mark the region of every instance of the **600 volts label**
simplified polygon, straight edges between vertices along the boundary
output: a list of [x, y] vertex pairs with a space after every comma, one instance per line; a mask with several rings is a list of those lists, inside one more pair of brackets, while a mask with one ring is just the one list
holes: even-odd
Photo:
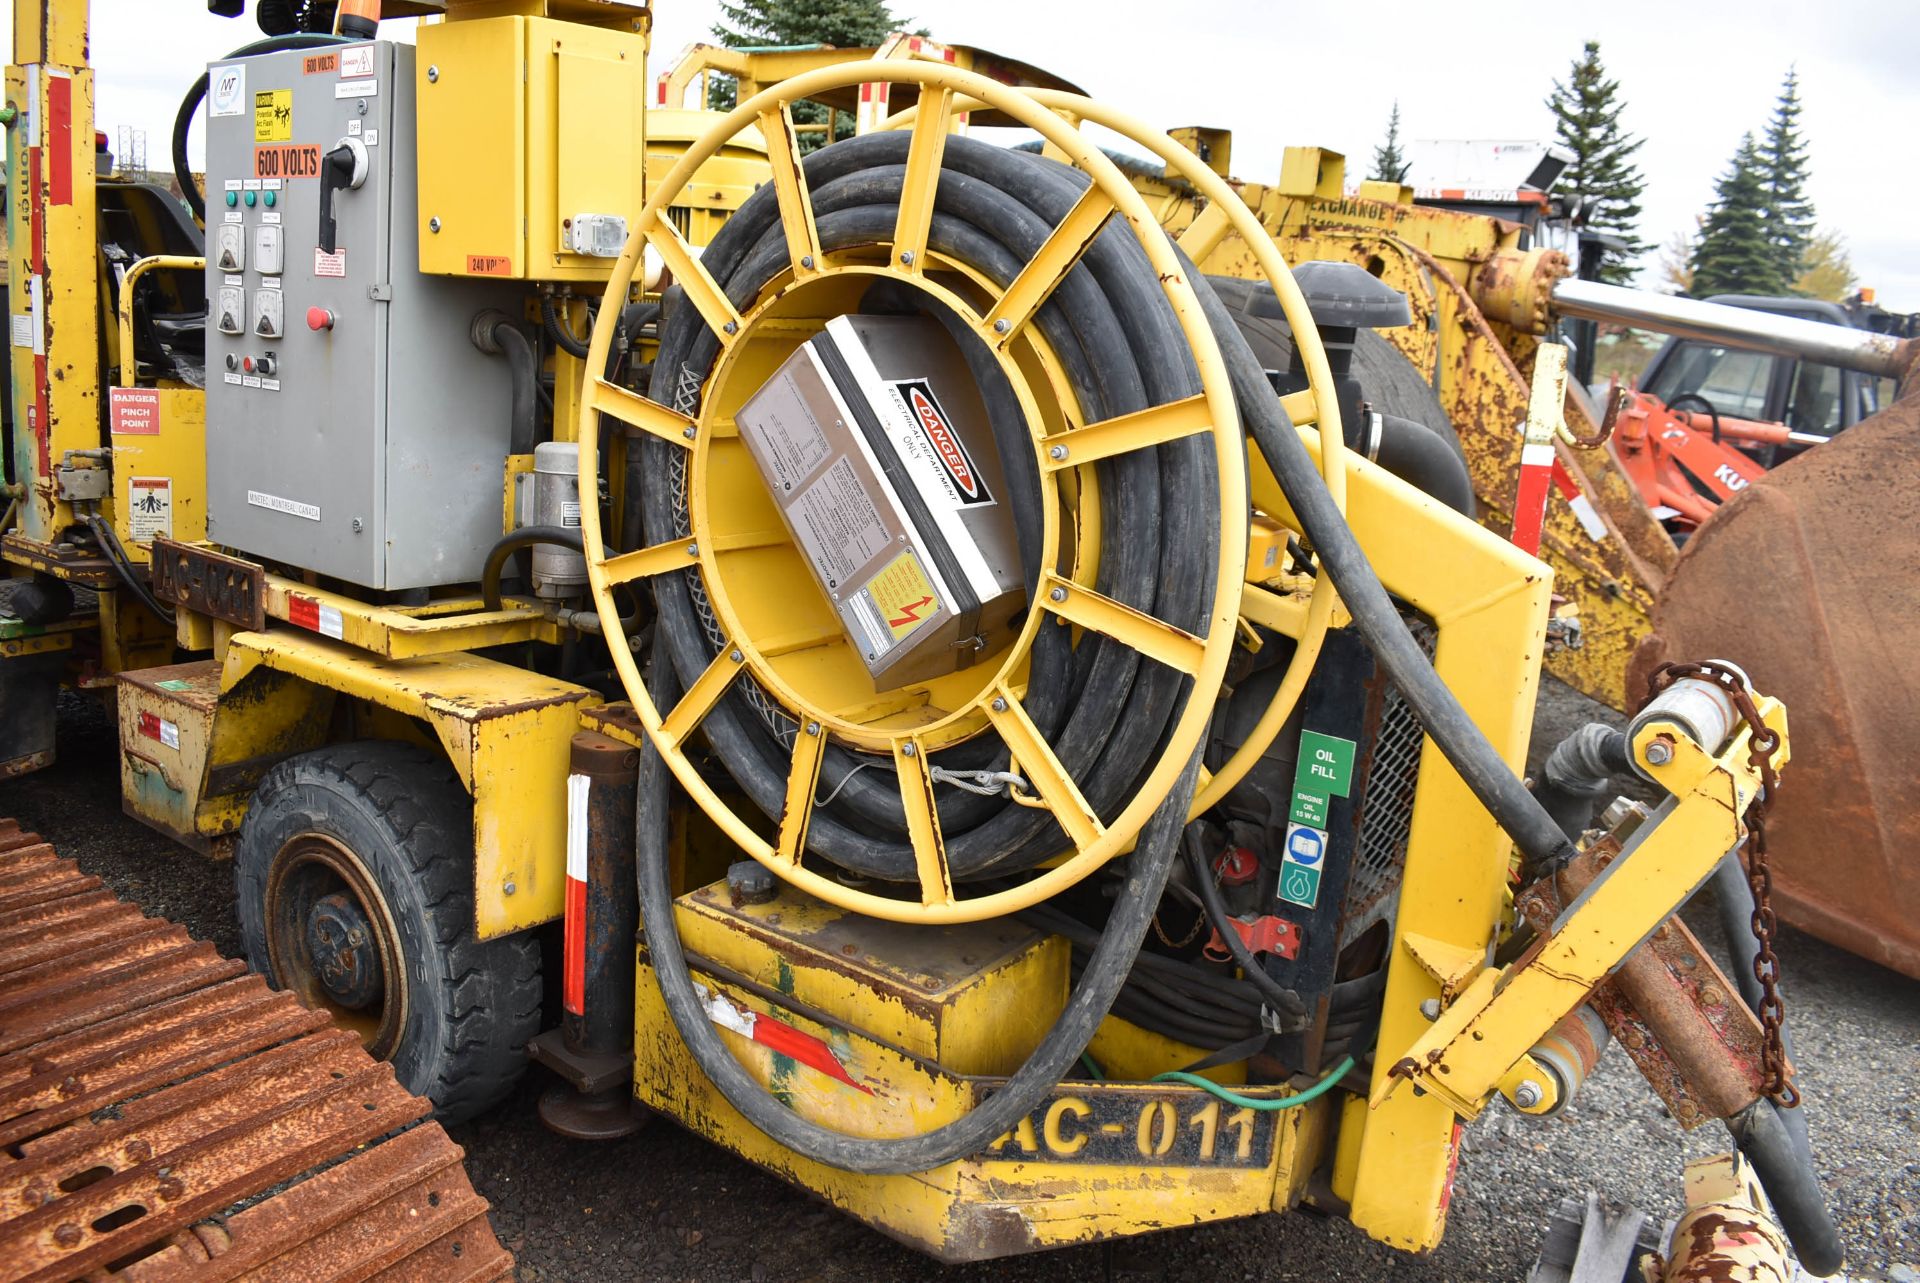
[[320, 166], [320, 148], [316, 143], [257, 146], [254, 153], [254, 178], [317, 178]]

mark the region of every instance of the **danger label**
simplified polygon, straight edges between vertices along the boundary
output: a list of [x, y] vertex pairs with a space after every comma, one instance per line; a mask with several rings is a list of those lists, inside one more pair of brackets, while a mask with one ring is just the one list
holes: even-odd
[[254, 156], [254, 177], [264, 179], [317, 178], [321, 161], [320, 147], [316, 144], [284, 144], [278, 145], [256, 146]]
[[375, 74], [375, 45], [368, 44], [357, 46], [341, 51], [339, 69], [341, 77], [367, 77]]
[[254, 93], [255, 138], [257, 142], [280, 142], [292, 138], [292, 90], [280, 89]]
[[955, 504], [962, 507], [991, 505], [995, 502], [984, 479], [927, 380], [896, 381], [892, 386], [944, 480], [944, 487]]
[[471, 275], [510, 277], [514, 274], [510, 256], [490, 255], [469, 255], [467, 257], [467, 273]]
[[314, 252], [314, 276], [324, 278], [344, 278], [346, 274], [345, 249], [340, 249], [330, 254], [316, 246]]
[[128, 533], [134, 542], [147, 542], [156, 537], [172, 537], [172, 500], [171, 477], [139, 477], [129, 478]]
[[330, 52], [304, 57], [303, 62], [303, 75], [310, 75], [334, 73], [338, 68], [338, 55]]
[[115, 435], [158, 435], [160, 431], [159, 389], [113, 388], [110, 397], [110, 432]]

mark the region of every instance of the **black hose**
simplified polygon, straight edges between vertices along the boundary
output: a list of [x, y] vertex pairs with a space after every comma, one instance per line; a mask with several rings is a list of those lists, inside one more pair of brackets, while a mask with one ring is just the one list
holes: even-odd
[[[978, 1106], [954, 1122], [908, 1138], [878, 1139], [850, 1136], [810, 1122], [771, 1095], [739, 1063], [716, 1032], [699, 998], [675, 924], [670, 878], [668, 770], [650, 740], [641, 746], [636, 814], [636, 844], [640, 904], [649, 954], [668, 1014], [703, 1072], [734, 1108], [776, 1142], [804, 1156], [839, 1169], [868, 1174], [919, 1173], [979, 1152], [1026, 1116], [1068, 1074], [1118, 995], [1165, 887], [1197, 778], [1198, 753], [1189, 760], [1172, 789], [1143, 827], [1100, 944], [1057, 1020], [1021, 1069]], [[656, 707], [671, 707], [679, 688], [669, 665], [656, 661], [651, 693]]]
[[[195, 218], [204, 223], [206, 213], [204, 197], [194, 179], [188, 153], [190, 127], [201, 103], [207, 94], [210, 82], [208, 73], [202, 73], [190, 88], [177, 112], [172, 135], [172, 161], [176, 181]], [[268, 53], [348, 43], [346, 39], [328, 34], [291, 34], [272, 37], [246, 45], [228, 54], [222, 61]]]
[[1188, 829], [1183, 845], [1189, 868], [1207, 918], [1236, 964], [1285, 1024], [1295, 1028], [1304, 1027], [1306, 1009], [1298, 994], [1281, 985], [1269, 975], [1235, 930], [1201, 846], [1198, 827]]
[[1837, 1274], [1844, 1263], [1844, 1253], [1817, 1175], [1810, 1160], [1800, 1152], [1785, 1120], [1798, 1110], [1783, 1109], [1764, 1097], [1725, 1122], [1741, 1153], [1749, 1160], [1802, 1266], [1813, 1275], [1825, 1277]]
[[1429, 427], [1410, 419], [1384, 413], [1380, 415], [1381, 435], [1374, 459], [1391, 473], [1466, 516], [1475, 517], [1475, 496], [1470, 473], [1455, 448]]
[[1356, 627], [1408, 702], [1424, 728], [1479, 801], [1516, 843], [1530, 879], [1562, 865], [1576, 853], [1574, 846], [1498, 754], [1433, 669], [1329, 494], [1307, 449], [1269, 389], [1262, 370], [1224, 310], [1208, 291], [1200, 291], [1234, 386], [1243, 421], [1353, 617]]
[[1628, 736], [1604, 723], [1586, 723], [1558, 743], [1547, 758], [1532, 789], [1535, 796], [1567, 837], [1576, 841], [1591, 826], [1599, 800], [1611, 791], [1614, 777], [1627, 774], [1632, 768]]
[[487, 333], [496, 350], [507, 360], [510, 372], [510, 429], [509, 452], [515, 454], [531, 454], [538, 437], [539, 358], [531, 342], [518, 326], [504, 318], [490, 327]]
[[[1739, 850], [1723, 855], [1712, 876], [1723, 933], [1730, 957], [1734, 979], [1748, 1007], [1757, 1014], [1762, 1003], [1762, 989], [1754, 969], [1759, 950], [1752, 923], [1755, 905], [1752, 889]], [[1781, 1119], [1804, 1162], [1812, 1164], [1812, 1153], [1805, 1115], [1801, 1108], [1781, 1110]], [[1794, 1051], [1791, 1032], [1783, 1018], [1780, 1030], [1782, 1050], [1790, 1062]]]
[[584, 359], [589, 353], [589, 342], [576, 338], [570, 333], [558, 314], [554, 295], [549, 292], [543, 294], [541, 300], [541, 316], [544, 329], [551, 340], [560, 350], [577, 359]]
[[95, 538], [107, 560], [125, 587], [149, 610], [162, 620], [172, 621], [176, 613], [154, 597], [146, 583], [142, 581], [111, 527], [97, 513], [85, 517], [84, 522]]
[[584, 540], [577, 528], [540, 525], [522, 526], [504, 535], [493, 544], [483, 565], [481, 584], [483, 602], [487, 610], [496, 611], [502, 608], [501, 578], [506, 559], [517, 550], [543, 544], [564, 547], [584, 554]]

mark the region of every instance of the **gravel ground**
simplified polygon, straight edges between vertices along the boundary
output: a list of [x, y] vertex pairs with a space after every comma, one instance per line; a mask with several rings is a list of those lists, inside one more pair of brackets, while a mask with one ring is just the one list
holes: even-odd
[[[1534, 1256], [1547, 1217], [1559, 1200], [1591, 1188], [1664, 1219], [1678, 1212], [1681, 1162], [1726, 1147], [1716, 1124], [1683, 1136], [1616, 1048], [1565, 1116], [1535, 1123], [1496, 1105], [1468, 1130], [1446, 1242], [1428, 1258], [1386, 1251], [1345, 1223], [1306, 1214], [1269, 1217], [1154, 1235], [1114, 1249], [1095, 1246], [982, 1266], [943, 1269], [663, 1121], [628, 1141], [599, 1147], [566, 1142], [541, 1130], [532, 1111], [539, 1084], [531, 1081], [501, 1110], [455, 1129], [476, 1186], [493, 1202], [495, 1229], [519, 1258], [523, 1280], [750, 1280], [754, 1283], [910, 1280], [1168, 1280], [1520, 1280]], [[1780, 944], [1815, 1149], [1850, 1247], [1850, 1278], [1907, 1281], [1920, 1266], [1920, 985], [1789, 930]], [[229, 870], [176, 847], [120, 814], [112, 718], [88, 698], [64, 697], [60, 765], [28, 779], [0, 785], [0, 812], [50, 836], [62, 851], [152, 912], [174, 918], [227, 952], [237, 952]], [[1550, 682], [1535, 730], [1544, 746], [1598, 709]], [[1709, 914], [1695, 926], [1712, 939]]]

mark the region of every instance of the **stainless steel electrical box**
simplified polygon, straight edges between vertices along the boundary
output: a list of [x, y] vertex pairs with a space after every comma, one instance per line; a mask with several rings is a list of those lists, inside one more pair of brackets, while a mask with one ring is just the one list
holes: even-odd
[[[377, 590], [405, 590], [478, 579], [488, 546], [501, 534], [503, 467], [509, 444], [510, 374], [503, 359], [482, 354], [469, 339], [472, 318], [485, 308], [516, 309], [511, 286], [421, 275], [417, 237], [414, 49], [375, 42], [259, 56], [210, 65], [207, 107], [207, 294], [214, 304], [207, 351], [207, 527], [209, 539], [251, 555]], [[332, 204], [333, 248], [323, 249], [323, 194]], [[486, 139], [446, 140], [484, 148]]]
[[1012, 517], [1004, 502], [1004, 474], [984, 404], [964, 358], [942, 325], [925, 317], [842, 316], [797, 350], [736, 413], [738, 429], [823, 591], [829, 595], [848, 640], [861, 655], [879, 687], [892, 688], [951, 672], [1004, 642], [1025, 601]]

